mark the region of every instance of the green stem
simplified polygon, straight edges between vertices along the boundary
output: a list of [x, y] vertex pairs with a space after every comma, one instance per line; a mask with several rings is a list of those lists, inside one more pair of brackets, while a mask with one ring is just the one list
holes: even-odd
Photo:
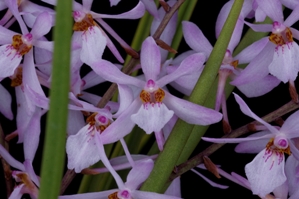
[[56, 25], [54, 29], [54, 44], [53, 67], [50, 95], [50, 108], [47, 120], [45, 142], [42, 161], [41, 184], [38, 198], [49, 199], [56, 199], [58, 198], [64, 166], [65, 152], [65, 143], [67, 127], [68, 99], [70, 76], [70, 58], [71, 46], [72, 24], [73, 23], [71, 15], [72, 9], [72, 0], [64, 0], [62, 1], [57, 1], [56, 14]]
[[[163, 151], [159, 155], [155, 163], [154, 168], [149, 177], [140, 189], [144, 191], [162, 192], [163, 188], [176, 164], [181, 152], [184, 148], [187, 141], [191, 133], [193, 126], [181, 120], [178, 120], [166, 143]], [[196, 85], [189, 99], [192, 102], [202, 105], [205, 101], [213, 82], [217, 75], [219, 68], [221, 64], [233, 31], [240, 12], [243, 4], [243, 0], [239, 0], [234, 2], [233, 6], [228, 17], [219, 37], [203, 71], [201, 76]]]

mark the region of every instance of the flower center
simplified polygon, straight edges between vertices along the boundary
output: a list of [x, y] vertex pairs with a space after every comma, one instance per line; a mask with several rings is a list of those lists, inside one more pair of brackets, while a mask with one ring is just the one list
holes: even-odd
[[108, 196], [108, 199], [133, 199], [131, 196], [131, 195], [130, 191], [126, 190], [121, 190], [123, 191], [115, 192], [113, 193]]
[[273, 24], [272, 32], [270, 36], [269, 35], [269, 40], [273, 43], [277, 45], [282, 45], [286, 44], [290, 42], [293, 42], [293, 38], [292, 33], [289, 27], [286, 27], [282, 24], [276, 21]]
[[29, 33], [24, 36], [20, 35], [14, 35], [12, 39], [12, 48], [16, 50], [17, 51], [19, 55], [23, 56], [25, 54], [29, 52], [32, 47], [31, 40], [32, 42], [32, 34]]
[[156, 90], [151, 92], [144, 90], [143, 89], [140, 93], [140, 98], [143, 103], [144, 104], [151, 103], [153, 104], [158, 103], [162, 103], [163, 100], [165, 96], [165, 92], [160, 88], [159, 88]]
[[97, 113], [93, 113], [93, 114], [89, 116], [86, 120], [87, 123], [89, 123], [89, 125], [96, 128], [99, 132], [100, 133], [102, 133], [111, 123], [111, 122], [108, 118]]
[[22, 83], [22, 67], [18, 67], [15, 71], [13, 76], [11, 78], [11, 87], [16, 87], [21, 85]]
[[237, 68], [238, 64], [238, 60], [233, 60], [232, 54], [231, 54], [230, 50], [226, 50], [226, 52], [222, 62], [222, 65], [229, 65], [235, 67], [233, 68]]
[[267, 145], [266, 144], [266, 149], [269, 150], [271, 150], [282, 154], [285, 153], [289, 155], [291, 154], [290, 147], [288, 143], [288, 140], [283, 136], [279, 136], [279, 135], [274, 138], [271, 138]]
[[76, 31], [84, 31], [88, 30], [89, 27], [94, 26], [96, 25], [95, 20], [94, 22], [93, 18], [91, 14], [85, 14], [79, 11], [75, 11], [74, 10], [73, 15], [75, 22], [73, 26], [73, 30]]

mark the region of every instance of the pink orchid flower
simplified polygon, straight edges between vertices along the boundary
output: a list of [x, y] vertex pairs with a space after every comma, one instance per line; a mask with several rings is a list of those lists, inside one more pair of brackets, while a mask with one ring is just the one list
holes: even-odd
[[[128, 117], [148, 134], [154, 132], [157, 134], [162, 134], [161, 130], [172, 117], [174, 113], [180, 118], [191, 124], [208, 125], [217, 122], [222, 118], [222, 114], [212, 110], [178, 98], [163, 90], [162, 87], [179, 77], [193, 71], [197, 66], [202, 64], [204, 60], [204, 55], [200, 53], [189, 56], [183, 61], [178, 69], [172, 73], [161, 78], [157, 79], [160, 72], [161, 57], [159, 48], [152, 37], [148, 37], [142, 44], [141, 55], [141, 66], [145, 77], [145, 81], [126, 75], [119, 71], [116, 66], [107, 61], [104, 60], [91, 64], [94, 71], [105, 79], [109, 81], [118, 83], [119, 85], [124, 84], [132, 85], [142, 89], [139, 96], [132, 103], [128, 102], [128, 104], [132, 104], [120, 115], [124, 114]], [[126, 92], [121, 98], [121, 100], [131, 101], [127, 99], [132, 99], [132, 95], [130, 92]], [[125, 135], [130, 132], [124, 132]]]
[[97, 139], [96, 140], [96, 144], [98, 145], [100, 157], [103, 163], [107, 168], [113, 176], [117, 184], [118, 189], [106, 190], [108, 191], [89, 193], [81, 194], [65, 196], [60, 196], [59, 199], [82, 199], [80, 198], [89, 199], [105, 199], [109, 198], [116, 199], [150, 199], [154, 198], [159, 199], [178, 199], [178, 197], [155, 193], [150, 192], [140, 191], [138, 189], [141, 185], [148, 177], [153, 168], [154, 164], [153, 160], [149, 159], [139, 162], [134, 165], [132, 169], [129, 173], [127, 177], [127, 181], [124, 183], [120, 177], [113, 168], [110, 163], [105, 153], [102, 140], [100, 135], [96, 134]]
[[240, 75], [230, 83], [237, 86], [251, 82], [258, 81], [266, 76], [270, 73], [284, 83], [289, 82], [291, 94], [294, 101], [298, 101], [298, 98], [294, 84], [299, 68], [299, 59], [297, 55], [299, 52], [299, 46], [293, 39], [293, 37], [297, 39], [299, 38], [298, 30], [290, 27], [299, 19], [298, 10], [299, 12], [299, 6], [295, 8], [285, 21], [283, 19], [282, 6], [279, 0], [265, 0], [263, 1], [258, 1], [259, 5], [267, 15], [274, 21], [272, 25], [268, 24], [256, 24], [256, 25], [247, 23], [254, 31], [265, 32], [272, 32], [270, 36], [264, 38], [254, 43], [263, 43], [263, 46], [258, 47], [254, 45], [248, 47], [237, 56], [242, 57], [248, 56], [248, 52], [256, 51], [262, 49], [258, 55], [253, 59], [248, 61], [248, 66], [242, 71]]
[[[145, 9], [143, 3], [139, 2], [133, 9], [127, 12], [120, 14], [116, 15], [100, 14], [91, 11], [93, 0], [83, 0], [82, 5], [74, 1], [73, 4], [73, 15], [75, 22], [73, 29], [75, 31], [73, 37], [73, 41], [77, 42], [78, 44], [82, 45], [82, 49], [80, 57], [83, 62], [89, 65], [96, 60], [101, 59], [102, 55], [101, 53], [97, 54], [99, 52], [103, 52], [106, 46], [110, 49], [119, 62], [123, 63], [124, 61], [117, 49], [114, 45], [110, 39], [102, 29], [102, 27], [115, 39], [119, 42], [124, 49], [129, 53], [133, 53], [134, 55], [134, 51], [102, 18], [121, 19], [137, 19], [143, 16]], [[56, 6], [56, 0], [42, 0], [45, 2]], [[97, 21], [101, 26], [98, 25], [95, 21]]]
[[[299, 157], [299, 152], [291, 139], [294, 138], [299, 137], [298, 131], [299, 129], [299, 125], [298, 121], [299, 111], [296, 112], [289, 117], [284, 123], [280, 129], [277, 127], [272, 126], [264, 121], [259, 117], [253, 113], [242, 99], [235, 93], [235, 98], [239, 105], [243, 113], [251, 117], [259, 122], [264, 125], [268, 129], [267, 133], [259, 136], [253, 136], [245, 138], [224, 138], [226, 139], [209, 138], [203, 137], [202, 139], [206, 141], [218, 143], [234, 143], [250, 141], [256, 140], [257, 141], [262, 140], [266, 138], [270, 139], [268, 143], [265, 148], [261, 151], [257, 155], [252, 162], [248, 163], [245, 167], [245, 171], [252, 190], [254, 194], [260, 195], [264, 197], [267, 194], [271, 192], [276, 188], [284, 183], [287, 179], [284, 171], [285, 160], [284, 153], [290, 154], [291, 152], [295, 157]], [[246, 148], [246, 145], [243, 147]]]

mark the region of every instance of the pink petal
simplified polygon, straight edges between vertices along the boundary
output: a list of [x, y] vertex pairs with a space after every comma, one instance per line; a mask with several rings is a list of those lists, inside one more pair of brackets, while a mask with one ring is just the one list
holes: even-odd
[[259, 80], [246, 84], [244, 84], [236, 87], [247, 97], [256, 97], [261, 96], [269, 92], [274, 88], [279, 85], [281, 81], [277, 79], [277, 78], [270, 75], [267, 75], [267, 76]]
[[95, 26], [90, 26], [87, 31], [84, 31], [81, 37], [82, 37], [82, 49], [80, 57], [83, 62], [89, 65], [93, 64], [92, 63], [102, 59], [102, 56], [107, 43], [106, 37], [104, 36], [102, 32], [99, 28]]
[[92, 64], [91, 66], [94, 71], [99, 75], [105, 79], [109, 81], [114, 82], [120, 84], [129, 84], [137, 86], [141, 88], [142, 88], [145, 86], [145, 82], [142, 81], [136, 78], [126, 75], [119, 70], [116, 66], [109, 62], [104, 60], [101, 60], [97, 62]]
[[139, 3], [131, 10], [127, 12], [120, 14], [116, 15], [100, 14], [92, 13], [92, 15], [95, 19], [100, 18], [120, 19], [137, 19], [141, 18], [144, 14], [145, 10], [144, 4], [143, 3], [139, 1]]
[[181, 119], [191, 124], [205, 125], [209, 125], [218, 122], [222, 119], [222, 114], [216, 111], [190, 102], [176, 97], [165, 91], [166, 95], [163, 102], [166, 104], [169, 109], [174, 111], [175, 115], [176, 115]]
[[120, 190], [121, 189], [124, 187], [124, 184], [121, 178], [120, 177], [113, 168], [110, 163], [105, 153], [105, 152], [102, 140], [100, 134], [96, 134], [95, 137], [96, 144], [98, 148], [99, 152], [102, 162], [107, 168], [110, 172], [114, 178]]
[[267, 16], [266, 15], [266, 14], [261, 7], [257, 7], [257, 9], [255, 11], [255, 18], [257, 22], [263, 22]]
[[275, 134], [279, 134], [279, 131], [274, 127], [263, 120], [255, 114], [254, 114], [243, 100], [241, 97], [234, 93], [233, 93], [237, 102], [239, 105], [242, 112], [248, 116], [256, 120], [268, 128], [271, 133]]
[[290, 80], [295, 81], [297, 74], [299, 70], [298, 63], [299, 65], [299, 57], [297, 56], [299, 52], [299, 47], [297, 43], [295, 42], [290, 42], [290, 43], [282, 45], [283, 46], [278, 46], [275, 48], [275, 52], [273, 58], [273, 59], [269, 66], [269, 72], [283, 82], [286, 83]]
[[23, 20], [20, 15], [18, 8], [18, 4], [17, 0], [4, 0], [7, 6], [17, 20], [19, 24], [23, 35], [27, 34], [28, 32], [28, 30]]
[[268, 43], [265, 47], [248, 65], [231, 83], [233, 85], [238, 86], [244, 84], [261, 79], [268, 75], [269, 71], [268, 67], [270, 63], [271, 63], [273, 59], [274, 49], [275, 48], [273, 43], [272, 42], [268, 42]]
[[22, 198], [22, 197], [24, 193], [25, 184], [21, 183], [23, 184], [19, 184], [18, 186], [14, 187], [14, 189], [10, 196], [8, 197], [11, 199], [17, 199]]
[[141, 0], [144, 5], [145, 5], [145, 9], [156, 19], [160, 17], [159, 16], [156, 4], [155, 4], [154, 0]]
[[127, 86], [126, 85], [118, 84], [119, 96], [119, 100], [120, 104], [119, 109], [114, 115], [115, 119], [116, 118], [125, 110], [131, 105], [134, 99], [133, 97], [133, 93], [131, 89]]
[[154, 162], [152, 159], [148, 159], [148, 160], [141, 161], [135, 164], [135, 165], [130, 171], [127, 177], [127, 182], [126, 180], [125, 186], [131, 190], [135, 190], [147, 179], [151, 172], [154, 166]]
[[91, 10], [91, 5], [92, 7], [93, 0], [84, 0], [82, 1], [83, 7], [84, 8], [87, 10]]
[[5, 159], [6, 162], [11, 166], [22, 171], [25, 171], [25, 169], [24, 165], [12, 157], [6, 149], [1, 145], [0, 146], [0, 154], [3, 159]]
[[239, 60], [239, 64], [242, 64], [251, 62], [264, 48], [269, 41], [268, 37], [265, 37], [255, 42], [247, 47], [243, 50], [236, 56], [234, 58], [235, 60]]
[[285, 21], [284, 24], [285, 26], [289, 27], [291, 26], [299, 20], [299, 3], [292, 12]]
[[255, 1], [259, 4], [257, 5], [262, 8], [262, 9], [266, 14], [268, 16], [274, 21], [278, 21], [278, 22], [282, 23], [284, 18], [283, 19], [282, 6], [279, 0], [257, 0]]
[[141, 105], [137, 113], [136, 113], [131, 116], [132, 121], [138, 125], [141, 128], [148, 134], [152, 133], [154, 131], [158, 132], [159, 131], [164, 127], [167, 122], [171, 119], [174, 113], [173, 111], [168, 109], [164, 104], [165, 103], [157, 104], [158, 103], [153, 104], [147, 103], [149, 104]]
[[42, 13], [38, 15], [30, 33], [31, 33], [34, 39], [35, 40], [36, 40], [45, 35], [49, 32], [52, 26], [52, 19], [51, 15], [47, 12], [42, 12]]
[[296, 0], [290, 0], [292, 1], [288, 0], [281, 0], [281, 3], [285, 6], [290, 9], [294, 9], [298, 4], [298, 1]]
[[107, 80], [105, 80], [100, 76], [93, 71], [90, 72], [81, 79], [84, 81], [84, 84], [82, 88], [84, 90], [90, 88], [106, 81]]
[[148, 37], [142, 44], [141, 52], [140, 57], [141, 55], [141, 61], [140, 59], [142, 69], [144, 74], [146, 78], [146, 80], [150, 80], [151, 79], [155, 81], [156, 81], [158, 74], [159, 76], [160, 70], [161, 58], [160, 51], [156, 43], [152, 37]]
[[201, 30], [194, 24], [191, 22], [183, 21], [182, 24], [184, 37], [187, 43], [191, 48], [197, 52], [204, 52], [207, 57], [209, 56], [213, 48], [212, 46], [203, 34]]
[[119, 140], [125, 136], [130, 133], [133, 128], [135, 124], [134, 123], [131, 119], [130, 116], [137, 111], [140, 106], [141, 106], [141, 103], [140, 99], [137, 99], [133, 101], [133, 102], [128, 108], [128, 109], [123, 112], [116, 120], [116, 121], [109, 125], [101, 135], [101, 139], [102, 139], [104, 144], [114, 143], [115, 142]]
[[296, 111], [296, 112], [289, 116], [285, 121], [280, 130], [282, 132], [289, 138], [292, 138], [299, 137], [298, 135], [299, 127], [298, 119], [299, 117], [299, 111]]
[[10, 30], [2, 26], [0, 26], [0, 43], [1, 45], [5, 44], [9, 44], [12, 43], [12, 37], [17, 34], [17, 33]]
[[298, 170], [297, 172], [299, 163], [298, 160], [292, 155], [290, 156], [289, 156], [286, 162], [285, 169], [285, 173], [287, 177], [288, 181], [289, 194], [292, 195], [298, 190]]
[[40, 128], [40, 120], [42, 115], [42, 111], [40, 108], [36, 107], [34, 112], [24, 132], [24, 143], [23, 141], [24, 153], [25, 159], [32, 161], [34, 160], [35, 154], [39, 144]]
[[252, 29], [257, 32], [271, 32], [272, 30], [272, 26], [273, 28], [272, 24], [254, 24], [246, 22], [244, 23], [247, 25]]
[[260, 131], [262, 132], [255, 133], [251, 135], [250, 135], [246, 138], [260, 138], [258, 139], [252, 140], [243, 142], [239, 144], [235, 147], [235, 152], [240, 153], [258, 153], [263, 150], [269, 141], [269, 138], [261, 138], [267, 135], [271, 135], [272, 134], [268, 131]]
[[79, 130], [85, 126], [85, 121], [82, 112], [78, 111], [70, 110], [68, 112], [68, 123], [67, 127], [68, 127], [67, 131], [68, 135], [75, 135]]
[[248, 163], [245, 167], [245, 172], [251, 187], [253, 194], [259, 195], [259, 196], [263, 197], [267, 194], [271, 193], [274, 189], [283, 184], [287, 179], [284, 172], [284, 155], [282, 154], [278, 155], [275, 151], [270, 154], [265, 149], [256, 156], [252, 162]]
[[54, 42], [52, 41], [41, 41], [39, 40], [34, 42], [34, 46], [37, 47], [47, 50], [51, 52], [53, 52], [53, 46]]
[[15, 70], [19, 65], [22, 59], [22, 55], [21, 57], [14, 48], [9, 44], [8, 45], [4, 45], [0, 46], [0, 78], [4, 78], [13, 75]]
[[205, 55], [202, 53], [196, 53], [187, 57], [182, 61], [180, 65], [176, 70], [169, 74], [163, 77], [156, 82], [159, 87], [162, 87], [171, 82], [174, 81], [180, 77], [186, 75], [190, 75], [195, 72], [203, 70], [203, 64], [205, 61]]
[[7, 118], [11, 120], [13, 119], [13, 114], [11, 109], [11, 105], [12, 99], [10, 94], [0, 83], [0, 112]]

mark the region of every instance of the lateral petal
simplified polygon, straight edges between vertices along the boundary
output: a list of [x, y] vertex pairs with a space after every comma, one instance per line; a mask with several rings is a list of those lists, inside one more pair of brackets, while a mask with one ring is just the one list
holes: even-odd
[[176, 115], [180, 118], [188, 123], [192, 124], [203, 125], [209, 125], [218, 122], [222, 119], [222, 114], [214, 110], [198, 105], [182, 99], [176, 97], [165, 91], [165, 97], [163, 102], [166, 104], [169, 109], [174, 111], [175, 115]]

